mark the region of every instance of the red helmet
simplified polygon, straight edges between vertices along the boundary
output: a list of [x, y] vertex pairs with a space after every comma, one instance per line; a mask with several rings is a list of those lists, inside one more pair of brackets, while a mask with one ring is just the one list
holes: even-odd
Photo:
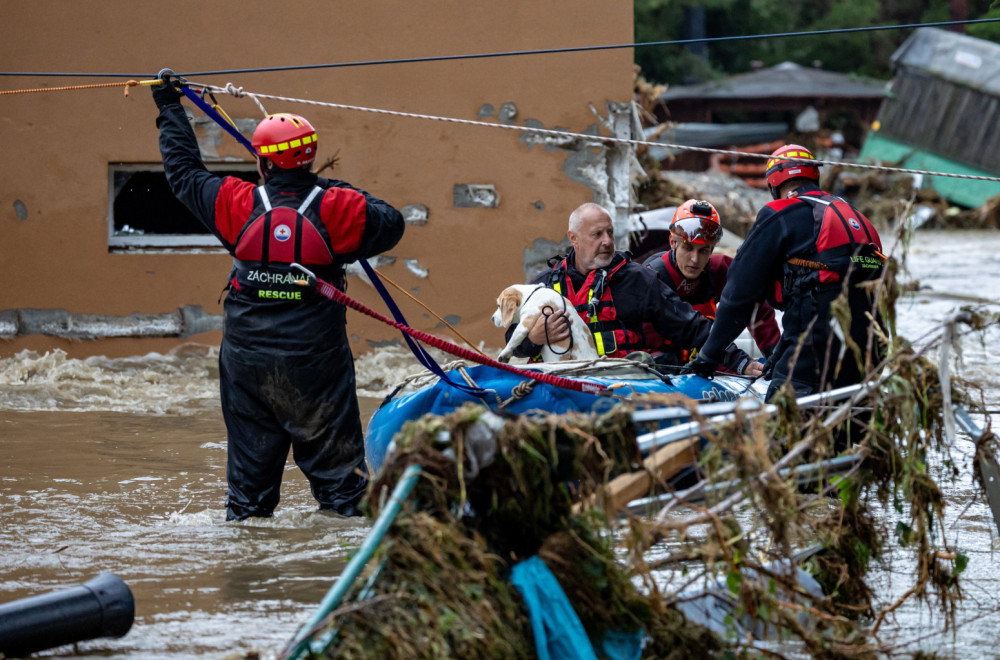
[[[815, 160], [814, 156], [807, 148], [794, 144], [790, 144], [779, 148], [771, 154], [771, 158], [767, 161], [766, 174], [766, 180], [773, 193], [782, 183], [795, 178], [807, 178], [818, 182], [819, 178], [818, 165], [807, 163], [806, 160]], [[790, 160], [793, 158], [798, 158], [804, 160]], [[774, 158], [781, 155], [786, 158]]]
[[270, 159], [280, 168], [290, 169], [311, 163], [316, 158], [317, 138], [315, 130], [307, 120], [300, 116], [288, 113], [280, 113], [266, 116], [259, 124], [252, 137], [252, 144], [258, 156]]
[[671, 233], [684, 242], [695, 244], [715, 245], [723, 234], [719, 214], [709, 202], [700, 200], [690, 199], [679, 206], [676, 210], [671, 223]]

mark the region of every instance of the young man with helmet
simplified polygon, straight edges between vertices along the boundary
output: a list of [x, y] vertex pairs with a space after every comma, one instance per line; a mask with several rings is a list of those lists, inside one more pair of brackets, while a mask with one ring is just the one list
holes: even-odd
[[[689, 199], [676, 209], [670, 226], [669, 250], [655, 254], [646, 259], [644, 265], [654, 271], [660, 280], [672, 289], [697, 312], [711, 319], [715, 318], [718, 301], [727, 281], [727, 274], [733, 260], [730, 256], [713, 253], [723, 233], [719, 213], [708, 201]], [[752, 315], [748, 328], [758, 347], [767, 356], [778, 342], [780, 334], [773, 309], [765, 302], [757, 306]], [[664, 351], [676, 353], [676, 349], [666, 341]], [[677, 358], [681, 364], [687, 361], [682, 353]]]
[[[625, 357], [634, 352], [645, 352], [651, 349], [643, 326], [650, 326], [659, 333], [656, 347], [662, 346], [663, 337], [686, 349], [697, 349], [708, 335], [711, 322], [681, 301], [673, 290], [657, 280], [654, 273], [631, 260], [629, 253], [615, 251], [613, 223], [609, 212], [598, 204], [585, 202], [570, 215], [567, 234], [573, 249], [566, 255], [554, 257], [548, 261], [551, 268], [535, 277], [531, 283], [543, 283], [559, 292], [570, 301], [592, 331], [600, 356]], [[526, 338], [513, 352], [517, 357], [536, 357], [545, 343], [553, 343], [569, 337], [568, 314], [575, 310], [556, 310], [550, 315], [539, 317]], [[754, 375], [760, 371], [760, 365], [734, 345], [723, 349], [724, 362], [733, 372]], [[512, 326], [507, 332], [508, 341], [513, 331]]]
[[161, 84], [153, 87], [165, 175], [175, 195], [222, 243], [234, 258], [224, 309], [225, 321], [219, 361], [221, 400], [228, 438], [227, 520], [270, 516], [279, 501], [279, 488], [289, 449], [307, 477], [320, 508], [348, 516], [360, 514], [358, 507], [367, 485], [361, 422], [356, 393], [353, 361], [346, 333], [344, 307], [295, 282], [301, 276], [290, 266], [295, 261], [342, 289], [345, 284], [344, 265], [394, 247], [405, 229], [401, 214], [389, 204], [343, 182], [321, 178], [308, 170], [317, 153], [317, 134], [307, 120], [294, 114], [269, 115], [257, 126], [252, 141], [264, 185], [258, 186], [234, 177], [220, 177], [209, 172], [201, 160], [197, 141], [180, 102], [179, 82], [165, 69]]
[[[768, 399], [787, 381], [799, 395], [861, 382], [866, 368], [880, 361], [878, 340], [869, 341], [870, 315], [877, 317], [869, 284], [882, 275], [884, 261], [880, 238], [869, 220], [845, 201], [818, 188], [819, 171], [812, 152], [798, 145], [787, 145], [776, 150], [767, 162], [766, 177], [774, 201], [763, 207], [731, 265], [712, 331], [697, 359], [688, 368], [705, 376], [714, 372], [723, 348], [745, 328], [755, 306], [764, 299], [783, 311], [781, 340], [768, 359], [774, 370]], [[844, 293], [850, 313], [849, 342], [846, 347], [832, 326], [839, 322], [832, 317], [831, 306]]]

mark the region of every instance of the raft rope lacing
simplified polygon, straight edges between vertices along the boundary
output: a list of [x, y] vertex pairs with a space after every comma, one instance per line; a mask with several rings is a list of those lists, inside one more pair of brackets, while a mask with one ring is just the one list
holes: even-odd
[[[498, 405], [504, 405], [503, 401], [499, 394], [494, 390], [481, 387], [468, 372], [466, 366], [458, 366], [456, 369], [468, 386], [482, 391], [492, 393], [494, 396]], [[480, 352], [480, 354], [487, 358], [489, 357]]]
[[499, 408], [504, 408], [513, 402], [530, 395], [538, 381], [534, 379], [529, 379], [517, 383], [511, 390], [511, 396], [500, 404]]

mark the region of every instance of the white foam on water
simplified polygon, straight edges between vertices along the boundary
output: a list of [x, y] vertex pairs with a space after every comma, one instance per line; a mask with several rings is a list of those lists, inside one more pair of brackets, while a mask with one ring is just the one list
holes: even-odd
[[22, 351], [9, 358], [0, 359], [0, 409], [22, 411], [105, 411], [155, 415], [190, 414], [218, 408], [218, 348], [186, 345], [167, 354], [151, 353], [143, 356], [120, 358], [97, 356], [81, 359], [70, 358], [63, 350], [56, 349], [40, 355], [34, 351]]
[[[70, 358], [60, 348], [40, 354], [26, 349], [9, 358], [0, 358], [0, 410], [22, 411], [123, 412], [147, 415], [185, 415], [219, 409], [218, 347], [186, 345], [167, 354], [151, 353], [142, 356], [119, 358], [96, 356], [83, 359]], [[425, 371], [405, 346], [388, 345], [355, 359], [358, 396], [383, 397], [409, 375]], [[449, 356], [433, 350], [434, 358], [442, 365], [449, 361]]]
[[[399, 383], [409, 375], [425, 371], [407, 347], [399, 345], [388, 345], [376, 349], [355, 359], [355, 367], [357, 383], [357, 391], [360, 396], [383, 397], [392, 392]], [[435, 359], [440, 359], [439, 355], [435, 355]]]
[[179, 527], [201, 527], [224, 523], [225, 521], [225, 509], [206, 509], [201, 511], [187, 513], [183, 511], [172, 512], [168, 514], [167, 524]]

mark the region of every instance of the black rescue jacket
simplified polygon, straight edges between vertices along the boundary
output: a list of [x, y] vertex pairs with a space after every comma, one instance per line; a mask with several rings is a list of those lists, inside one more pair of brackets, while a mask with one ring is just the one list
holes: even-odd
[[265, 349], [300, 354], [319, 350], [344, 336], [345, 308], [296, 283], [290, 264], [297, 261], [338, 286], [344, 286], [344, 265], [361, 258], [371, 257], [394, 246], [401, 237], [405, 226], [401, 214], [389, 204], [341, 181], [324, 179], [304, 170], [278, 170], [263, 187], [232, 177], [223, 177], [210, 173], [202, 162], [195, 136], [181, 104], [164, 107], [157, 121], [166, 177], [175, 195], [220, 241], [235, 258], [226, 303], [225, 339], [233, 346], [250, 350]]
[[[714, 319], [717, 312], [718, 303], [727, 282], [729, 269], [733, 260], [730, 256], [719, 254], [712, 254], [700, 277], [693, 282], [686, 279], [677, 265], [674, 250], [670, 250], [649, 256], [643, 264], [654, 271], [659, 279], [676, 291], [682, 300], [706, 317]], [[780, 332], [773, 309], [768, 303], [761, 303], [756, 310], [748, 329], [755, 342], [764, 355], [768, 355], [780, 339]]]
[[[647, 350], [653, 347], [642, 344], [644, 323], [651, 323], [656, 332], [676, 345], [689, 349], [698, 349], [708, 336], [712, 322], [681, 300], [673, 290], [658, 280], [652, 271], [632, 261], [628, 253], [618, 251], [607, 268], [585, 274], [575, 268], [575, 252], [571, 250], [569, 254], [550, 258], [551, 269], [544, 271], [531, 280], [533, 284], [542, 283], [553, 288], [556, 283], [560, 283], [560, 294], [574, 294], [580, 301], [577, 311], [593, 330], [618, 333], [628, 342], [627, 350], [606, 351], [608, 355], [618, 356], [626, 354], [628, 350]], [[741, 350], [732, 346], [724, 349], [724, 362], [728, 368], [740, 372], [750, 357]], [[519, 357], [534, 357], [540, 353], [541, 347], [526, 339], [514, 352]], [[597, 311], [596, 324], [590, 324], [592, 309]], [[596, 286], [601, 289], [592, 295], [585, 293]], [[592, 300], [598, 301], [598, 306], [589, 305]], [[508, 338], [513, 331], [512, 327], [507, 334]]]
[[[705, 357], [718, 360], [726, 344], [738, 335], [749, 319], [755, 304], [765, 300], [784, 312], [782, 319], [782, 337], [771, 359], [776, 363], [775, 380], [791, 377], [802, 392], [832, 384], [841, 386], [861, 378], [854, 355], [845, 356], [841, 372], [833, 364], [839, 353], [839, 342], [830, 329], [831, 304], [845, 290], [851, 315], [850, 336], [864, 351], [869, 327], [866, 313], [873, 311], [873, 302], [869, 293], [857, 284], [862, 280], [877, 278], [882, 271], [881, 243], [877, 232], [868, 220], [844, 201], [826, 194], [812, 183], [798, 188], [791, 198], [774, 201], [763, 207], [729, 269], [728, 282], [722, 295], [711, 335], [702, 350]], [[827, 204], [836, 200], [838, 213], [827, 214]], [[800, 343], [802, 348], [797, 357], [792, 356]]]

